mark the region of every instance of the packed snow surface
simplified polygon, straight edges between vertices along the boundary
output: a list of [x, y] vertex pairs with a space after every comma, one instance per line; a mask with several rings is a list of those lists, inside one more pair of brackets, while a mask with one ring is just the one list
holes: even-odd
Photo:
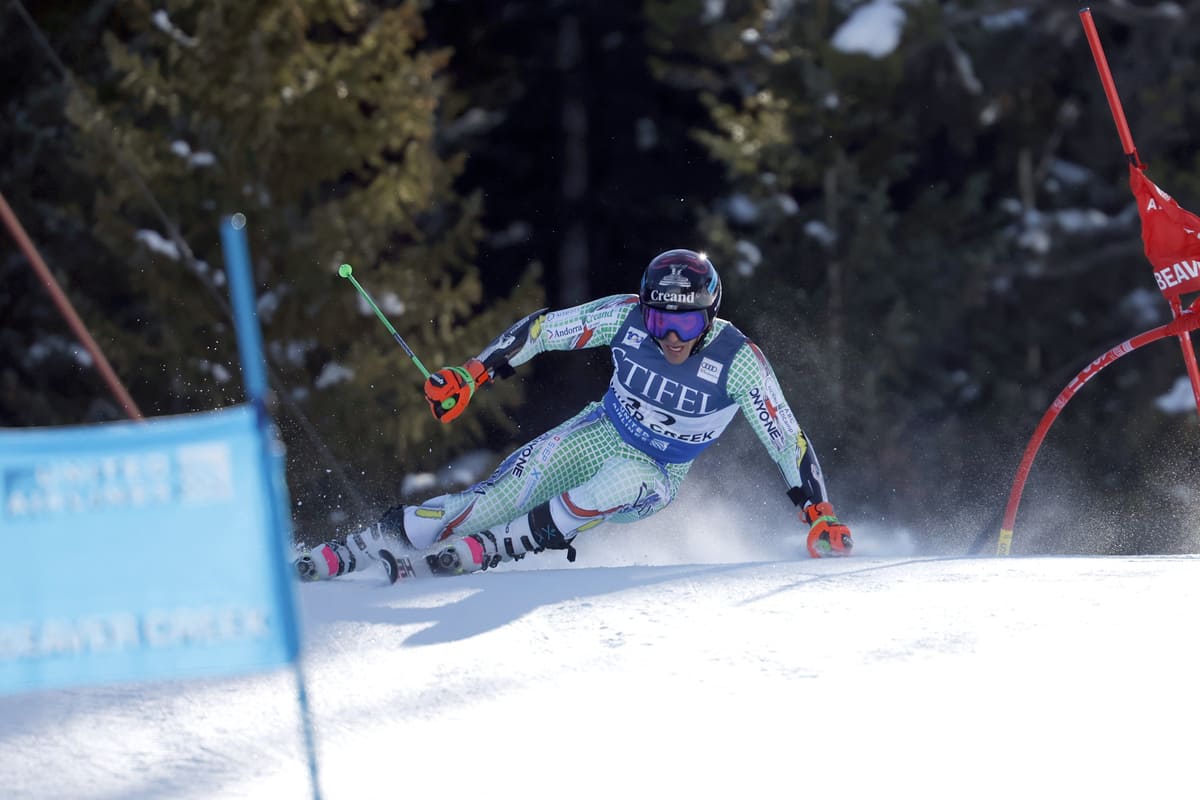
[[[1194, 797], [1200, 652], [1194, 621], [1200, 605], [1200, 556], [950, 558], [909, 553], [865, 536], [852, 560], [800, 559], [794, 537], [732, 550], [691, 546], [692, 562], [646, 549], [636, 524], [582, 548], [574, 566], [554, 552], [475, 576], [384, 586], [381, 570], [299, 588], [306, 640], [303, 666], [315, 733], [321, 795], [326, 798], [857, 797]], [[7, 798], [302, 798], [312, 794], [292, 671], [224, 680], [98, 687], [0, 697], [0, 794]]]

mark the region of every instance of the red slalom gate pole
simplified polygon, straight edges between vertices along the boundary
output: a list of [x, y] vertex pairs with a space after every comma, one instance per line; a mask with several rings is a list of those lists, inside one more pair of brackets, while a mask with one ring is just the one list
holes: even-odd
[[[1121, 142], [1124, 153], [1132, 166], [1144, 171], [1145, 167], [1137, 153], [1130, 130], [1090, 9], [1085, 7], [1078, 12], [1096, 65]], [[1183, 332], [1178, 337], [1197, 409], [1200, 416], [1200, 371], [1189, 332]], [[1168, 299], [1174, 319], [1179, 319], [1182, 313], [1181, 303], [1176, 296]]]
[[[1198, 415], [1200, 415], [1200, 370], [1194, 350], [1190, 332], [1186, 331], [1177, 334], [1183, 352], [1184, 360], [1197, 408]], [[1200, 298], [1193, 302], [1191, 309], [1183, 312], [1180, 298], [1176, 296], [1169, 299], [1170, 306], [1174, 318], [1179, 319], [1185, 314], [1194, 314], [1200, 306]]]
[[26, 256], [49, 293], [54, 303], [72, 330], [91, 356], [104, 381], [124, 411], [132, 420], [144, 421], [144, 417], [76, 312], [69, 299], [60, 287], [16, 216], [2, 194], [0, 194], [0, 217], [9, 229], [21, 250]]
[[[1028, 444], [1012, 485], [999, 536], [997, 555], [1004, 556], [1010, 552], [1015, 520], [1022, 493], [1036, 455], [1050, 427], [1076, 392], [1101, 370], [1125, 355], [1151, 342], [1174, 335], [1179, 340], [1199, 413], [1200, 409], [1200, 375], [1190, 333], [1200, 327], [1200, 298], [1185, 311], [1178, 296], [1167, 297], [1173, 316], [1172, 322], [1134, 337], [1103, 354], [1076, 376], [1058, 396], [1044, 415]], [[1124, 152], [1132, 168], [1144, 171], [1145, 167], [1138, 155], [1090, 9], [1085, 7], [1078, 11]]]
[[1187, 312], [1183, 312], [1176, 320], [1136, 336], [1111, 349], [1095, 360], [1076, 376], [1060, 393], [1044, 415], [1027, 446], [1013, 483], [1003, 519], [996, 555], [1005, 556], [1010, 552], [1015, 520], [1023, 490], [1037, 453], [1050, 427], [1066, 405], [1082, 387], [1103, 369], [1122, 357], [1147, 344], [1170, 336], [1179, 335], [1187, 336], [1190, 331], [1200, 328], [1200, 314], [1193, 313], [1194, 307]]
[[1078, 12], [1102, 83], [1124, 152], [1131, 163], [1139, 168], [1144, 169], [1136, 150], [1130, 130], [1115, 85], [1090, 9], [1085, 7]]

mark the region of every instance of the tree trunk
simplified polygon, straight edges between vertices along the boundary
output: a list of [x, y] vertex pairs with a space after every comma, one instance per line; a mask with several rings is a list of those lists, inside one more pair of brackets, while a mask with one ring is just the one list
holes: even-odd
[[844, 333], [843, 271], [839, 256], [838, 225], [839, 220], [838, 209], [838, 166], [836, 162], [826, 168], [824, 176], [824, 188], [826, 217], [825, 222], [834, 237], [827, 266], [827, 280], [829, 288], [828, 325], [828, 337], [829, 351], [826, 363], [830, 387], [831, 413], [829, 417], [831, 424], [840, 427], [844, 398], [842, 364]]
[[561, 189], [563, 233], [559, 249], [559, 306], [575, 305], [590, 299], [589, 264], [589, 240], [584, 201], [588, 186], [588, 112], [584, 97], [585, 80], [581, 66], [583, 45], [579, 15], [573, 13], [563, 14], [559, 25], [557, 62], [562, 93], [563, 165]]

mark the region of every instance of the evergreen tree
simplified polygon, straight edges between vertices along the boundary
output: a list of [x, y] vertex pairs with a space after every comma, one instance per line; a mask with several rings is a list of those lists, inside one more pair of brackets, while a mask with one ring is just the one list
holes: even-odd
[[[0, 160], [0, 190], [78, 312], [89, 322], [103, 318], [111, 306], [119, 305], [119, 293], [107, 278], [103, 254], [95, 252], [95, 242], [76, 198], [90, 193], [89, 181], [70, 167], [73, 153], [71, 125], [63, 113], [69, 86], [53, 61], [56, 52], [85, 72], [99, 68], [103, 57], [92, 47], [102, 12], [89, 0], [79, 0], [41, 9], [40, 22], [50, 40], [44, 45], [17, 6], [6, 4], [0, 9], [0, 72], [9, 77], [0, 88], [0, 105], [5, 123], [0, 129], [0, 149], [12, 157]], [[121, 417], [121, 409], [109, 393], [82, 345], [78, 342], [7, 229], [0, 232], [0, 376], [0, 426], [75, 424]], [[89, 253], [86, 268], [77, 268], [80, 253]]]
[[[335, 270], [348, 260], [428, 366], [460, 362], [511, 320], [541, 305], [539, 262], [552, 302], [621, 290], [659, 248], [708, 247], [727, 282], [726, 314], [764, 343], [799, 417], [810, 427], [846, 517], [910, 523], [924, 535], [971, 535], [982, 513], [999, 510], [1027, 436], [1060, 387], [1101, 351], [1168, 318], [1143, 259], [1123, 159], [1074, 6], [1051, 2], [884, 3], [855, 0], [646, 0], [642, 14], [589, 0], [513, 0], [481, 14], [482, 3], [310, 2], [65, 2], [30, 6], [83, 89], [71, 107], [80, 132], [73, 142], [61, 111], [66, 86], [11, 8], [0, 9], [5, 120], [0, 184], [141, 406], [150, 415], [210, 407], [241, 399], [215, 224], [222, 213], [246, 213], [297, 501], [314, 521], [344, 500], [347, 483], [364, 483], [367, 503], [395, 493], [395, 480], [476, 445], [485, 432], [500, 450], [602, 389], [603, 354], [546, 356], [527, 369], [552, 401], [516, 405], [520, 380], [500, 385], [452, 427], [434, 424], [419, 398], [420, 377]], [[1095, 508], [1087, 520], [1060, 516], [1037, 548], [1135, 552], [1186, 546], [1187, 520], [1162, 518], [1194, 491], [1194, 415], [1164, 415], [1152, 402], [1183, 374], [1177, 346], [1167, 341], [1122, 360], [1079, 393], [1045, 444], [1023, 505], [1021, 528], [1061, 496], [1067, 509]], [[1189, 88], [1200, 35], [1178, 3], [1092, 5], [1137, 143], [1152, 177], [1190, 209], [1200, 209], [1194, 130], [1200, 98]], [[16, 249], [0, 249], [0, 424], [59, 424], [120, 416], [93, 370], [76, 359], [68, 332]], [[895, 41], [870, 52], [838, 39], [862, 12], [898, 16]]]
[[[454, 48], [452, 100], [464, 110], [459, 140], [471, 153], [462, 184], [484, 190], [488, 199], [485, 221], [491, 234], [483, 257], [501, 275], [510, 274], [530, 261], [544, 264], [547, 303], [555, 308], [611, 293], [635, 291], [642, 271], [653, 255], [670, 248], [696, 246], [695, 209], [710, 201], [721, 185], [721, 168], [687, 132], [704, 114], [695, 93], [653, 80], [649, 67], [646, 22], [638, 4], [604, 3], [593, 0], [505, 0], [503, 4], [432, 3], [426, 14], [433, 42]], [[538, 404], [514, 410], [514, 417], [537, 430], [549, 419], [562, 419], [605, 390], [610, 362], [606, 351], [592, 350], [580, 353], [548, 354], [522, 369], [546, 391]]]
[[509, 297], [485, 297], [474, 260], [480, 235], [481, 197], [454, 192], [465, 154], [444, 151], [440, 139], [448, 51], [422, 48], [423, 22], [416, 2], [389, 9], [379, 4], [321, 0], [251, 3], [122, 2], [103, 39], [112, 69], [111, 81], [75, 96], [70, 111], [79, 128], [84, 168], [95, 178], [97, 234], [125, 262], [130, 302], [107, 324], [106, 337], [117, 343], [136, 378], [135, 386], [158, 414], [208, 408], [240, 400], [235, 343], [227, 312], [217, 225], [219, 215], [244, 213], [260, 295], [259, 310], [276, 389], [284, 393], [281, 424], [289, 447], [290, 482], [304, 522], [320, 526], [328, 510], [342, 506], [347, 487], [334, 481], [339, 467], [318, 446], [326, 441], [370, 501], [395, 497], [403, 474], [442, 463], [491, 427], [507, 425], [502, 409], [518, 399], [519, 383], [501, 384], [478, 412], [448, 427], [434, 422], [420, 393], [422, 377], [336, 270], [346, 261], [430, 369], [460, 362], [541, 299], [536, 273], [528, 273]]
[[[778, 354], [780, 339], [791, 339], [794, 351], [775, 359], [781, 379], [800, 397], [800, 415], [834, 422], [830, 434], [816, 432], [830, 474], [853, 474], [854, 504], [934, 536], [954, 530], [952, 515], [1000, 507], [1026, 438], [1056, 392], [1091, 358], [1133, 333], [1123, 300], [1138, 283], [1130, 278], [1140, 250], [1117, 146], [1075, 11], [1035, 2], [1017, 10], [1000, 3], [782, 3], [749, 0], [716, 4], [650, 2], [662, 78], [702, 90], [712, 121], [694, 133], [724, 165], [734, 191], [702, 220], [717, 258], [727, 266], [730, 303], [752, 334], [765, 334]], [[1124, 461], [1091, 446], [1100, 431], [1140, 407], [1149, 427], [1157, 423], [1144, 393], [1124, 392], [1117, 403], [1072, 409], [1075, 425], [1062, 425], [1073, 458], [1123, 488], [1130, 506], [1147, 497], [1145, 461]], [[863, 47], [838, 37], [859, 12], [876, 14]], [[1161, 392], [1170, 384], [1162, 372], [1122, 366]], [[1110, 164], [1108, 177], [1088, 170], [1094, 164]], [[894, 23], [895, 42], [878, 35]]]

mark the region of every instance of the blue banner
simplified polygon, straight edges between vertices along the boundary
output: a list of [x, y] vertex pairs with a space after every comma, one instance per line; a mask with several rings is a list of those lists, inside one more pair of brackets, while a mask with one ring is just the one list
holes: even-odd
[[289, 522], [279, 516], [289, 508], [280, 446], [259, 412], [247, 405], [213, 412], [74, 428], [0, 430], [0, 659], [0, 693], [114, 681], [224, 675], [293, 663], [299, 652], [288, 555]]

